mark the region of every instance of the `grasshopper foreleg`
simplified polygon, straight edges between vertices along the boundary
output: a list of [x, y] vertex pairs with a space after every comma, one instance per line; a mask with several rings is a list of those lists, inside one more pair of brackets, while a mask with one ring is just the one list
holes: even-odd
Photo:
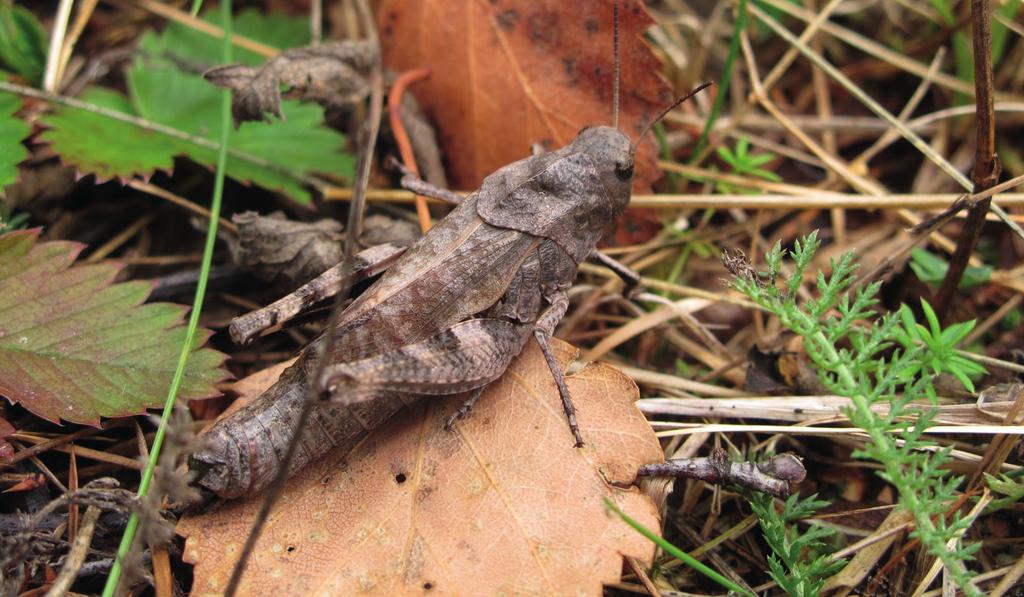
[[640, 284], [641, 276], [637, 271], [607, 255], [595, 248], [590, 255], [589, 258], [599, 264], [609, 268], [623, 281], [624, 285], [622, 295], [628, 298], [636, 291]]
[[[343, 284], [344, 268], [342, 263], [327, 270], [319, 276], [294, 291], [271, 304], [233, 319], [228, 329], [234, 342], [238, 344], [246, 344], [256, 335], [266, 329], [290, 320], [306, 309], [321, 301], [334, 296], [341, 288]], [[406, 248], [388, 243], [370, 248], [354, 256], [350, 274], [352, 283], [377, 275], [387, 268], [405, 252]]]

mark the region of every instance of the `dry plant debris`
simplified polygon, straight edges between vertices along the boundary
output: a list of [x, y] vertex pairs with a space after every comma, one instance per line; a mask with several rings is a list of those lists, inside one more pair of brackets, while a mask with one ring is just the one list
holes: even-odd
[[[870, 442], [847, 416], [855, 400], [828, 390], [829, 376], [813, 368], [806, 340], [724, 285], [723, 252], [742, 278], [765, 281], [763, 256], [777, 240], [785, 250], [812, 229], [824, 243], [788, 293], [802, 301], [819, 295], [814, 273], [831, 274], [840, 255], [852, 248], [862, 286], [882, 284], [870, 318], [910, 306], [925, 340], [988, 371], [970, 377], [973, 391], [950, 374], [929, 375], [939, 402], [918, 456], [949, 450], [943, 467], [964, 480], [931, 504], [935, 520], [969, 522], [958, 544], [980, 546], [968, 568], [982, 594], [1013, 595], [1024, 578], [1020, 434], [1024, 433], [1024, 240], [1007, 224], [1023, 225], [1024, 14], [1020, 0], [853, 2], [621, 0], [622, 126], [633, 134], [672, 99], [704, 79], [716, 82], [713, 93], [672, 113], [642, 150], [635, 205], [620, 221], [610, 253], [644, 274], [642, 292], [622, 299], [606, 270], [585, 264], [558, 336], [627, 374], [642, 390], [638, 405], [662, 442], [659, 450], [631, 405], [586, 398], [633, 391], [625, 379], [600, 366], [577, 373], [584, 431], [596, 440], [581, 453], [570, 450], [556, 401], [526, 417], [526, 387], [507, 377], [500, 386], [520, 394], [487, 395], [455, 434], [440, 429], [459, 399], [434, 400], [293, 481], [244, 580], [254, 592], [302, 573], [380, 592], [453, 592], [456, 582], [504, 581], [538, 563], [529, 552], [505, 547], [522, 533], [489, 536], [494, 556], [449, 567], [427, 545], [458, 555], [458, 533], [479, 555], [485, 531], [528, 528], [575, 535], [559, 544], [548, 572], [569, 564], [574, 580], [537, 589], [611, 594], [721, 594], [724, 590], [662, 550], [648, 566], [651, 546], [600, 507], [600, 495], [614, 495], [630, 514], [730, 580], [768, 596], [784, 593], [774, 575], [807, 574], [818, 557], [848, 560], [840, 573], [815, 577], [825, 595], [942, 594], [946, 574], [915, 534], [921, 519], [898, 507], [900, 478], [881, 479], [875, 463], [853, 457]], [[11, 330], [19, 309], [29, 309], [56, 340], [71, 318], [48, 318], [48, 290], [78, 288], [68, 276], [91, 272], [113, 284], [75, 299], [87, 305], [115, 289], [135, 289], [134, 299], [78, 328], [94, 360], [154, 285], [150, 300], [188, 303], [196, 286], [221, 93], [201, 77], [209, 68], [237, 61], [235, 84], [260, 87], [248, 116], [282, 113], [286, 120], [244, 124], [233, 133], [222, 221], [253, 211], [280, 236], [258, 248], [229, 228], [221, 238], [201, 323], [240, 383], [215, 388], [246, 396], [266, 387], [323, 326], [309, 321], [236, 347], [225, 332], [229, 320], [281, 297], [266, 281], [293, 286], [335, 259], [344, 230], [315, 221], [343, 220], [345, 204], [308, 201], [346, 199], [367, 91], [362, 64], [337, 62], [330, 43], [309, 48], [311, 21], [331, 40], [362, 39], [352, 2], [268, 2], [236, 15], [234, 56], [221, 58], [214, 11], [194, 20], [170, 3], [153, 1], [14, 3], [1, 1], [0, 77], [0, 231], [27, 250], [0, 267], [0, 330]], [[584, 126], [610, 121], [612, 84], [611, 1], [503, 0], [383, 0], [375, 4], [386, 82], [427, 67], [433, 74], [408, 89], [425, 108], [412, 140], [416, 162], [446, 163], [453, 190], [468, 191], [497, 167], [528, 155], [532, 143], [563, 144]], [[82, 397], [90, 392], [58, 382], [9, 387], [26, 376], [1, 370], [0, 481], [0, 541], [21, 540], [24, 521], [36, 516], [29, 558], [3, 586], [11, 592], [40, 593], [52, 588], [72, 550], [80, 557], [86, 504], [68, 504], [64, 496], [109, 476], [134, 492], [155, 428], [145, 417], [120, 417], [156, 402], [169, 374], [164, 367], [130, 405], [81, 404], [84, 422], [53, 424], [66, 404], [33, 402], [29, 394]], [[154, 578], [157, 594], [205, 593], [222, 584], [256, 506], [249, 501], [224, 504], [181, 525], [192, 537], [133, 553], [134, 571]], [[383, 163], [394, 147], [386, 130], [375, 155], [369, 213], [364, 244], [412, 238], [417, 228], [403, 206], [381, 202], [413, 200]], [[790, 451], [808, 471], [789, 504], [709, 480]], [[102, 513], [71, 592], [99, 595], [125, 519]], [[667, 461], [703, 467], [702, 479], [644, 479], [640, 484], [664, 517], [628, 485], [640, 464]], [[468, 446], [493, 459], [501, 486], [520, 498], [508, 508], [485, 487], [473, 503], [463, 490], [480, 472]], [[228, 397], [189, 405], [205, 421], [240, 406]], [[22, 262], [44, 268], [29, 291], [8, 292]], [[297, 64], [337, 80], [338, 98], [290, 68]], [[180, 333], [156, 325], [145, 337], [175, 353]], [[8, 332], [0, 341], [0, 364], [26, 358]], [[232, 245], [248, 253], [259, 280], [231, 265]], [[905, 386], [870, 409], [888, 417]], [[439, 155], [416, 142], [436, 132], [443, 148]], [[991, 61], [972, 46], [972, 39], [990, 39]], [[710, 126], [707, 148], [695, 152], [695, 135]], [[926, 319], [922, 298], [935, 306], [936, 329]], [[607, 537], [576, 539], [579, 526]], [[983, 206], [988, 197], [1007, 214], [999, 217]], [[287, 97], [302, 96], [333, 108], [300, 104]], [[180, 462], [161, 462], [165, 482]], [[62, 372], [82, 363], [61, 354]], [[632, 554], [623, 577], [618, 552]], [[353, 550], [357, 533], [377, 524]], [[262, 219], [281, 209], [286, 221]]]

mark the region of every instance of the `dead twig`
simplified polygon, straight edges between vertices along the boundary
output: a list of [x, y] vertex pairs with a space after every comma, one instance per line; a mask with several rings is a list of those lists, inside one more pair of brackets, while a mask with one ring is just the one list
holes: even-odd
[[724, 450], [716, 448], [706, 457], [670, 460], [664, 463], [643, 465], [638, 471], [638, 476], [673, 476], [679, 478], [691, 478], [722, 485], [733, 484], [757, 491], [761, 491], [780, 498], [787, 498], [790, 494], [790, 483], [800, 483], [806, 475], [806, 471], [800, 459], [792, 454], [780, 454], [763, 463], [741, 462], [732, 462]]
[[250, 556], [269, 517], [270, 512], [289, 476], [290, 465], [300, 445], [299, 438], [308, 423], [314, 407], [319, 401], [321, 390], [319, 382], [322, 378], [337, 335], [332, 333], [343, 310], [352, 268], [352, 257], [356, 252], [374, 152], [379, 131], [383, 106], [383, 87], [380, 60], [379, 38], [367, 3], [363, 0], [357, 4], [367, 37], [373, 42], [376, 48], [376, 55], [370, 71], [371, 94], [369, 115], [363, 129], [355, 189], [348, 216], [348, 233], [344, 247], [341, 291], [337, 293], [323, 340], [307, 350], [318, 350], [316, 367], [296, 422], [297, 429], [281, 459], [279, 472], [265, 493], [260, 509], [245, 541], [224, 592], [225, 597], [230, 597], [236, 594]]
[[95, 506], [89, 506], [82, 518], [81, 525], [59, 575], [47, 592], [45, 597], [55, 597], [69, 594], [70, 589], [86, 559], [92, 539], [101, 510]]
[[[995, 128], [991, 25], [991, 8], [988, 0], [972, 0], [972, 20], [977, 126], [977, 142], [975, 163], [972, 173], [975, 194], [995, 185], [999, 178], [1000, 167], [995, 148]], [[968, 209], [967, 219], [939, 291], [935, 298], [935, 311], [940, 320], [946, 320], [954, 296], [979, 238], [992, 202], [991, 197], [974, 201]]]

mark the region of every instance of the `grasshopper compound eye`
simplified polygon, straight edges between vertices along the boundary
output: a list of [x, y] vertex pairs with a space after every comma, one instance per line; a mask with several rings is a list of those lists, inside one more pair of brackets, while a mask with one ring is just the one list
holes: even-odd
[[634, 169], [634, 165], [632, 160], [626, 162], [620, 161], [616, 163], [615, 170], [616, 175], [619, 180], [626, 181], [632, 178]]

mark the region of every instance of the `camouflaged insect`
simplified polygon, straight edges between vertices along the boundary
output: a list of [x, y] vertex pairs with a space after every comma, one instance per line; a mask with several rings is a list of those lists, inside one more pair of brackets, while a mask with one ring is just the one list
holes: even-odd
[[[557, 386], [576, 447], [583, 444], [568, 388], [549, 346], [550, 337], [569, 306], [568, 293], [581, 262], [591, 258], [613, 269], [632, 289], [639, 281], [638, 275], [595, 249], [603, 229], [629, 205], [636, 147], [651, 126], [634, 143], [616, 127], [585, 127], [570, 144], [553, 152], [542, 152], [505, 166], [486, 178], [479, 190], [464, 198], [406, 174], [402, 184], [410, 190], [456, 204], [456, 208], [408, 250], [384, 244], [357, 255], [351, 269], [354, 280], [370, 276], [391, 265], [379, 280], [343, 311], [337, 323], [322, 378], [315, 380], [321, 335], [277, 381], [254, 401], [215, 424], [205, 436], [204, 447], [194, 453], [189, 466], [200, 474], [199, 484], [226, 498], [253, 494], [268, 486], [277, 474], [284, 454], [298, 432], [299, 448], [288, 470], [289, 475], [339, 445], [352, 446], [406, 405], [430, 396], [466, 393], [466, 401], [447, 422], [466, 416], [486, 385], [498, 378], [531, 338], [539, 344]], [[344, 269], [340, 264], [276, 303], [233, 321], [230, 332], [241, 343], [340, 290]], [[310, 384], [333, 397], [316, 406], [305, 429], [295, 430]], [[663, 114], [705, 87], [706, 83], [667, 108]]]

